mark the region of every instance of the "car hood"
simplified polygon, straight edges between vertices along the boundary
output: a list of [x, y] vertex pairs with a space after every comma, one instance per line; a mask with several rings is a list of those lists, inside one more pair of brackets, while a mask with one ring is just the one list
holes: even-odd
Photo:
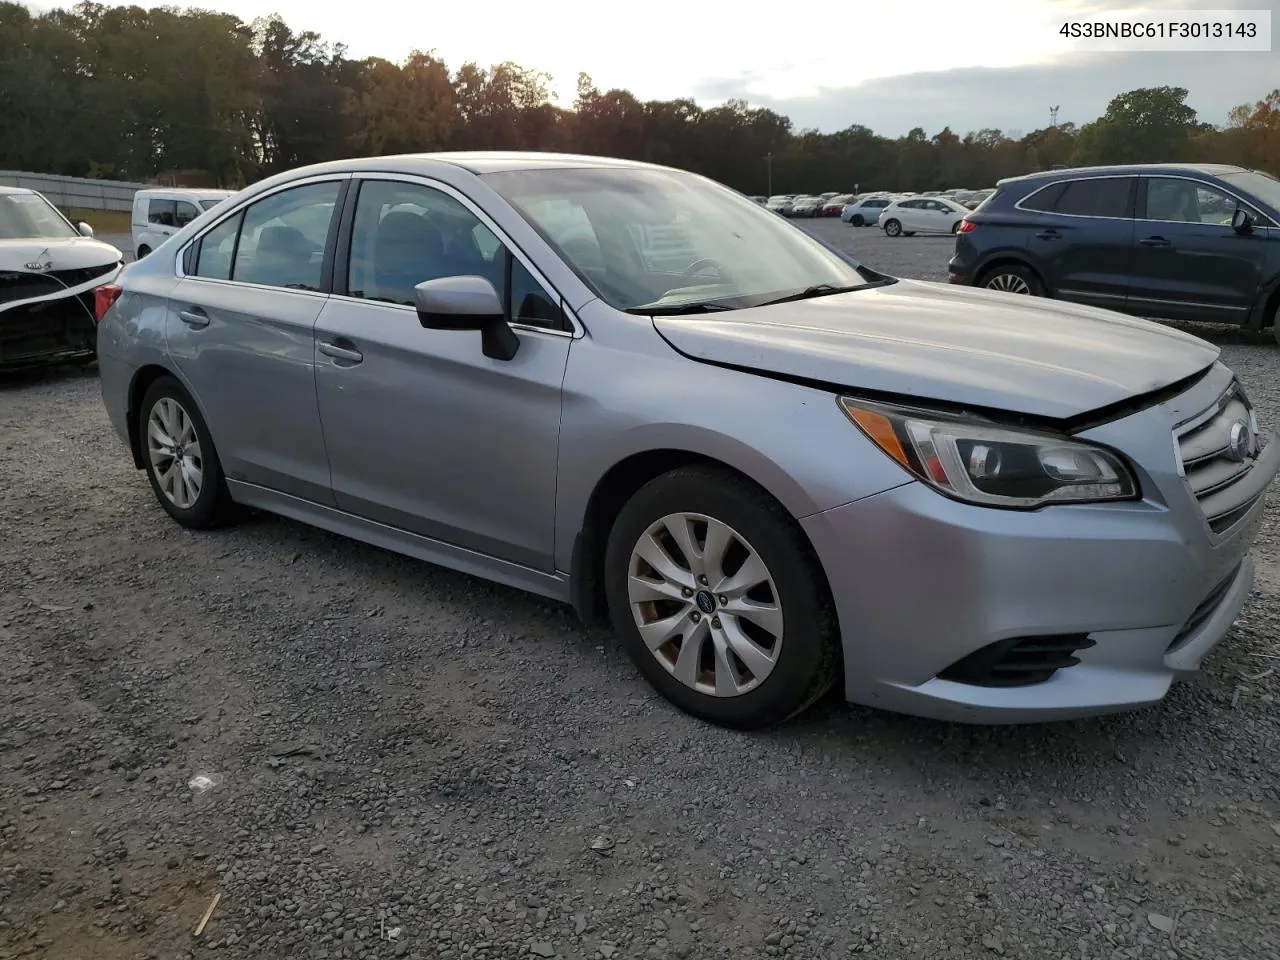
[[695, 360], [836, 385], [840, 387], [999, 410], [1052, 419], [1068, 419], [1163, 388], [1205, 370], [1217, 360], [1219, 348], [1196, 337], [1150, 322], [1107, 311], [1037, 298], [902, 279], [888, 285], [812, 299], [722, 313], [652, 318], [658, 332], [679, 352]]
[[79, 237], [63, 239], [0, 239], [0, 271], [30, 271], [29, 263], [51, 264], [39, 272], [71, 270], [107, 265], [120, 261], [123, 254], [116, 247], [96, 239]]

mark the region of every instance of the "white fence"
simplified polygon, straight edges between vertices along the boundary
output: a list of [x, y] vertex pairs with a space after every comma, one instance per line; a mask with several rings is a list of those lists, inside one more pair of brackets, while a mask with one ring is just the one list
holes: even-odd
[[82, 178], [4, 170], [0, 170], [0, 186], [21, 187], [38, 191], [55, 205], [65, 209], [124, 211], [131, 210], [134, 192], [149, 186], [143, 183]]

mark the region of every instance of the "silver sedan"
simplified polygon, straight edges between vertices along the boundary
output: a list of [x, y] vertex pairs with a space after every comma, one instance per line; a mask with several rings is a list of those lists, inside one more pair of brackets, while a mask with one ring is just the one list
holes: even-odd
[[754, 728], [792, 717], [834, 685], [852, 701], [934, 717], [997, 723], [1078, 716], [1154, 704], [1227, 634], [1253, 582], [1249, 550], [1280, 455], [1280, 444], [1264, 444], [1247, 396], [1208, 342], [1110, 312], [1006, 294], [894, 279], [860, 265], [730, 189], [680, 170], [593, 157], [474, 153], [349, 160], [288, 172], [257, 183], [171, 237], [100, 296], [98, 344], [105, 409], [164, 510], [185, 527], [210, 528], [252, 506], [571, 604], [586, 621], [609, 622], [645, 677], [677, 706], [716, 723]]

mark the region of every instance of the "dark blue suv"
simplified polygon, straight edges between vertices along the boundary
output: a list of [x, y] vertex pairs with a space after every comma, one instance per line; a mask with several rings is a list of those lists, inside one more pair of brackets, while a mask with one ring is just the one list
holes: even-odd
[[999, 181], [996, 193], [961, 222], [949, 268], [949, 281], [1016, 293], [1047, 296], [1146, 317], [1234, 324], [1257, 330], [1271, 325], [1280, 337], [1280, 179], [1236, 166], [1156, 164], [1055, 170]]

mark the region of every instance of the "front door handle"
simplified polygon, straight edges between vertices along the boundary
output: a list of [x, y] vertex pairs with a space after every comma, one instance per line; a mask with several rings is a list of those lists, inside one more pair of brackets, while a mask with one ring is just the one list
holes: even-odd
[[1060, 238], [1061, 234], [1055, 230], [1046, 230], [1035, 234], [1036, 238], [1043, 240], [1054, 240]]
[[1167, 239], [1159, 236], [1154, 236], [1141, 239], [1140, 244], [1150, 247], [1167, 247], [1173, 245]]
[[357, 364], [362, 362], [364, 358], [362, 353], [355, 349], [344, 347], [334, 343], [322, 341], [318, 345], [319, 352], [327, 356], [351, 364]]
[[210, 317], [200, 308], [196, 307], [192, 307], [179, 312], [180, 319], [189, 327], [196, 329], [200, 329], [208, 326], [210, 322]]

